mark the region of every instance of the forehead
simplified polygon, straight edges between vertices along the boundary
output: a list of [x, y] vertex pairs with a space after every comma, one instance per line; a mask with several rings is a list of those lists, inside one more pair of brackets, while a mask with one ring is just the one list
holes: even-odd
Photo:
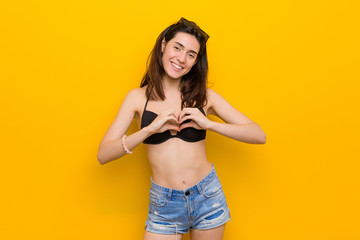
[[192, 35], [187, 33], [181, 32], [179, 32], [168, 42], [173, 43], [178, 42], [183, 45], [186, 49], [191, 50], [198, 52], [199, 52], [200, 46], [200, 44], [197, 39]]

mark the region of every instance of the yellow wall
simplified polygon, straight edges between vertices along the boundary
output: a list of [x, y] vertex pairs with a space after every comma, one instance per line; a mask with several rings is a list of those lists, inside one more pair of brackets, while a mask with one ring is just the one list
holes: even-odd
[[[0, 188], [0, 239], [141, 239], [147, 212], [147, 202], [150, 173], [143, 144], [136, 148], [133, 154], [101, 166], [96, 158], [99, 143], [113, 120], [127, 91], [138, 86], [145, 69], [146, 59], [159, 33], [182, 16], [199, 24], [210, 36], [208, 47], [210, 86], [224, 96], [230, 103], [262, 126], [267, 135], [267, 143], [263, 145], [252, 145], [234, 141], [214, 133], [208, 132], [207, 147], [209, 160], [215, 164], [231, 209], [232, 220], [227, 225], [224, 239], [229, 240], [334, 240], [347, 240], [360, 239], [359, 216], [359, 154], [357, 149], [359, 142], [359, 22], [360, 6], [357, 0], [329, 1], [280, 1], [137, 1], [4, 1], [0, 8], [1, 149]], [[135, 122], [129, 131], [137, 131]]]

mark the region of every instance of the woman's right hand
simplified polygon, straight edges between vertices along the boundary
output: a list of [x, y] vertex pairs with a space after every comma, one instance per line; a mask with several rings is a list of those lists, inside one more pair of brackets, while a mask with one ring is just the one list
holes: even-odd
[[170, 109], [160, 113], [148, 127], [151, 132], [156, 133], [160, 133], [164, 132], [168, 130], [173, 130], [180, 131], [179, 127], [178, 116], [179, 114], [174, 109]]

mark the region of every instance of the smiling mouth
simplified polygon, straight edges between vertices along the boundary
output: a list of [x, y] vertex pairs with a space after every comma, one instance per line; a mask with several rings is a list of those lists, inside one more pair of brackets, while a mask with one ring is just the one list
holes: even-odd
[[182, 67], [172, 62], [171, 61], [171, 65], [178, 70], [184, 69]]

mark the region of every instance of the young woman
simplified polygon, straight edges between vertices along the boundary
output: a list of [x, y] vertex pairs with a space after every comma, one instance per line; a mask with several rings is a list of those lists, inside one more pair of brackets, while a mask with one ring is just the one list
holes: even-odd
[[[141, 83], [141, 87], [129, 91], [125, 97], [116, 118], [106, 133], [99, 147], [98, 160], [102, 164], [119, 158], [127, 153], [131, 153], [134, 148], [142, 142], [146, 144], [148, 157], [152, 172], [149, 202], [149, 211], [145, 229], [144, 240], [160, 240], [181, 239], [183, 234], [190, 230], [192, 240], [222, 240], [226, 222], [230, 219], [230, 214], [222, 188], [213, 166], [207, 159], [205, 148], [206, 131], [210, 130], [242, 142], [257, 144], [265, 144], [266, 136], [258, 124], [254, 122], [229, 104], [225, 99], [213, 90], [207, 88], [207, 73], [208, 69], [206, 45], [209, 36], [198, 27], [194, 22], [181, 18], [177, 23], [168, 27], [160, 34], [152, 51], [150, 63]], [[140, 130], [128, 136], [125, 135], [134, 117], [136, 118], [140, 126]], [[213, 122], [206, 117], [211, 114], [215, 115], [222, 119], [225, 123]]]

